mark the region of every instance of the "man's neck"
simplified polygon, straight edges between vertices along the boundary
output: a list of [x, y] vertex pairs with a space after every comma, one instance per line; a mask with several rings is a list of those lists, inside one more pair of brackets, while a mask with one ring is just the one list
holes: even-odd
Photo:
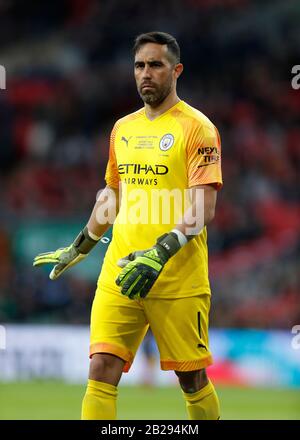
[[145, 104], [145, 112], [146, 116], [149, 120], [153, 120], [160, 116], [160, 115], [164, 113], [179, 102], [180, 100], [176, 93], [172, 94], [169, 94], [165, 99], [160, 105], [156, 107], [152, 107], [148, 104]]

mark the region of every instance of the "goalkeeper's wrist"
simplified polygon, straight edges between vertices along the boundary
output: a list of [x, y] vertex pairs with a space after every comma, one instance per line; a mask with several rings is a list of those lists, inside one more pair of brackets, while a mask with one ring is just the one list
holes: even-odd
[[167, 233], [161, 236], [157, 239], [156, 246], [159, 250], [164, 256], [166, 260], [166, 261], [178, 252], [187, 242], [188, 241], [183, 234], [176, 230], [173, 230], [169, 233]]
[[92, 239], [91, 235], [88, 230], [87, 225], [78, 235], [75, 239], [73, 243], [73, 245], [79, 253], [84, 254], [88, 254], [92, 249], [98, 242], [100, 239], [100, 237], [94, 240], [95, 236], [93, 233], [93, 237]]

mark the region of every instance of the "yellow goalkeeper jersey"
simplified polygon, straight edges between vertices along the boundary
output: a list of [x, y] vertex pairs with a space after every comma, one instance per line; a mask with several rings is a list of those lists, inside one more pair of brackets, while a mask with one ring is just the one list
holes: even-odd
[[[205, 115], [181, 100], [167, 111], [152, 121], [147, 118], [144, 108], [126, 116], [116, 122], [111, 134], [109, 158], [105, 178], [108, 185], [114, 188], [120, 188], [122, 194], [119, 212], [114, 224], [112, 241], [105, 256], [99, 280], [102, 286], [112, 291], [119, 292], [120, 288], [114, 283], [121, 269], [117, 265], [118, 260], [134, 251], [147, 249], [155, 244], [158, 237], [174, 228], [181, 218], [189, 205], [187, 189], [197, 185], [212, 184], [218, 189], [222, 186], [220, 137], [216, 128]], [[174, 256], [169, 260], [147, 296], [153, 297], [181, 297], [197, 295], [201, 293], [210, 293], [208, 269], [207, 232], [205, 226], [197, 237], [190, 241]]]

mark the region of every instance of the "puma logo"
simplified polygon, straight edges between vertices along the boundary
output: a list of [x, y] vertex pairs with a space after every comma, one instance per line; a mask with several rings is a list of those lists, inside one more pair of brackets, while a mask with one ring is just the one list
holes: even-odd
[[121, 141], [124, 141], [126, 143], [126, 147], [128, 147], [128, 144], [130, 140], [132, 137], [131, 135], [127, 140], [124, 136], [122, 136]]

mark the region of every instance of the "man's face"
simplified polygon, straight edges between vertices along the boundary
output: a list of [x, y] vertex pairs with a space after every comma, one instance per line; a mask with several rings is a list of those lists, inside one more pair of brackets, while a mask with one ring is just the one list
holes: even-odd
[[171, 56], [168, 52], [167, 46], [154, 43], [145, 43], [138, 51], [135, 56], [134, 73], [138, 91], [143, 101], [153, 107], [158, 106], [169, 94], [176, 85], [176, 80], [180, 73], [178, 74], [176, 66], [181, 66], [180, 64], [176, 65], [171, 61]]

